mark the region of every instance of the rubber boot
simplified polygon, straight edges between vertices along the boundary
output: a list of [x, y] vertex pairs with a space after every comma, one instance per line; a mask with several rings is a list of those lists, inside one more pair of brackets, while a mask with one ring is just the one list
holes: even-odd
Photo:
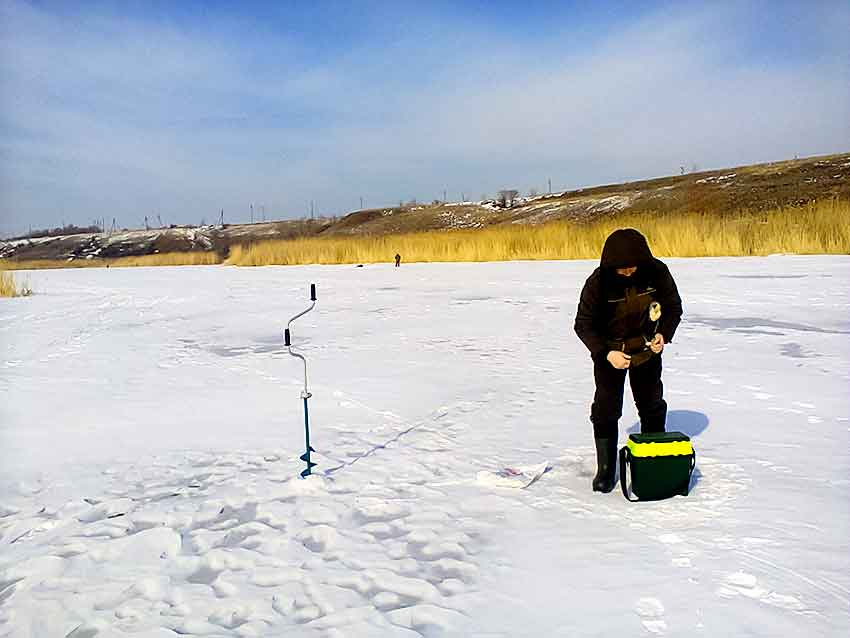
[[597, 464], [598, 470], [592, 484], [594, 491], [606, 493], [612, 491], [616, 484], [616, 450], [617, 440], [612, 438], [595, 438], [597, 457]]

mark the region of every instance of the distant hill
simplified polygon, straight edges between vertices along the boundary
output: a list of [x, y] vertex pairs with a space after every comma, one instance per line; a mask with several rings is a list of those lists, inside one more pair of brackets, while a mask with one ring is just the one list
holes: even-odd
[[702, 212], [719, 215], [802, 205], [818, 199], [835, 197], [850, 198], [850, 153], [737, 167], [535, 196], [517, 197], [512, 201], [450, 202], [419, 204], [355, 211], [339, 219], [298, 220], [217, 226], [181, 227], [101, 233], [90, 233], [0, 241], [0, 258], [12, 260], [74, 260], [146, 255], [166, 252], [211, 251], [225, 257], [231, 246], [265, 240], [323, 236], [378, 235], [486, 227], [502, 224], [542, 224], [553, 220], [591, 221], [604, 216], [643, 212]]

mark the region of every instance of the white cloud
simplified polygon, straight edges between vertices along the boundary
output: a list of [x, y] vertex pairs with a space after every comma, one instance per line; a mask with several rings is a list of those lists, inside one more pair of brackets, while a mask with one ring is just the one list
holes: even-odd
[[145, 214], [158, 209], [168, 221], [196, 222], [225, 208], [229, 217], [246, 216], [249, 202], [265, 203], [268, 213], [302, 214], [310, 198], [318, 200], [320, 210], [338, 212], [355, 207], [361, 194], [374, 206], [412, 197], [431, 199], [447, 188], [453, 196], [476, 196], [506, 186], [542, 188], [548, 176], [560, 188], [675, 172], [680, 163], [720, 166], [850, 149], [850, 79], [847, 67], [849, 49], [836, 25], [847, 23], [850, 12], [828, 5], [808, 17], [818, 30], [819, 50], [802, 59], [761, 62], [751, 55], [753, 27], [739, 27], [747, 17], [734, 7], [651, 15], [579, 52], [570, 48], [570, 25], [563, 30], [563, 47], [479, 32], [467, 25], [422, 40], [416, 30], [391, 42], [369, 42], [316, 59], [295, 43], [267, 33], [239, 39], [225, 29], [190, 33], [171, 25], [107, 16], [58, 16], [11, 2], [2, 9], [3, 32], [0, 53], [0, 210], [2, 231], [113, 216], [126, 225], [137, 225]]

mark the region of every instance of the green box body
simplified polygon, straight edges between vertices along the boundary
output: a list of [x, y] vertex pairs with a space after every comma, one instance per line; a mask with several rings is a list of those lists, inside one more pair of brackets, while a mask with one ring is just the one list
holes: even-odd
[[631, 434], [627, 445], [621, 449], [620, 458], [621, 483], [625, 496], [629, 498], [626, 486], [626, 467], [630, 467], [631, 491], [640, 500], [659, 500], [678, 495], [688, 495], [690, 480], [695, 463], [695, 454], [688, 435], [678, 432], [665, 432], [648, 434]]

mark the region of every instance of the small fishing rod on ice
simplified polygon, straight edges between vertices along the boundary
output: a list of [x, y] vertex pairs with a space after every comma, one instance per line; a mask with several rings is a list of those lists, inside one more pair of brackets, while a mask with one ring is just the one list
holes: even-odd
[[285, 340], [285, 345], [288, 349], [290, 355], [303, 361], [304, 377], [304, 386], [300, 395], [303, 401], [305, 433], [306, 449], [306, 453], [298, 458], [307, 463], [307, 468], [299, 474], [305, 478], [311, 474], [311, 468], [318, 464], [311, 462], [310, 453], [316, 451], [310, 444], [308, 399], [312, 396], [308, 389], [307, 361], [303, 355], [292, 351], [290, 326], [297, 319], [303, 316], [315, 308], [316, 300], [316, 284], [310, 284], [310, 297], [311, 303], [308, 308], [297, 314], [288, 321], [284, 334]]

